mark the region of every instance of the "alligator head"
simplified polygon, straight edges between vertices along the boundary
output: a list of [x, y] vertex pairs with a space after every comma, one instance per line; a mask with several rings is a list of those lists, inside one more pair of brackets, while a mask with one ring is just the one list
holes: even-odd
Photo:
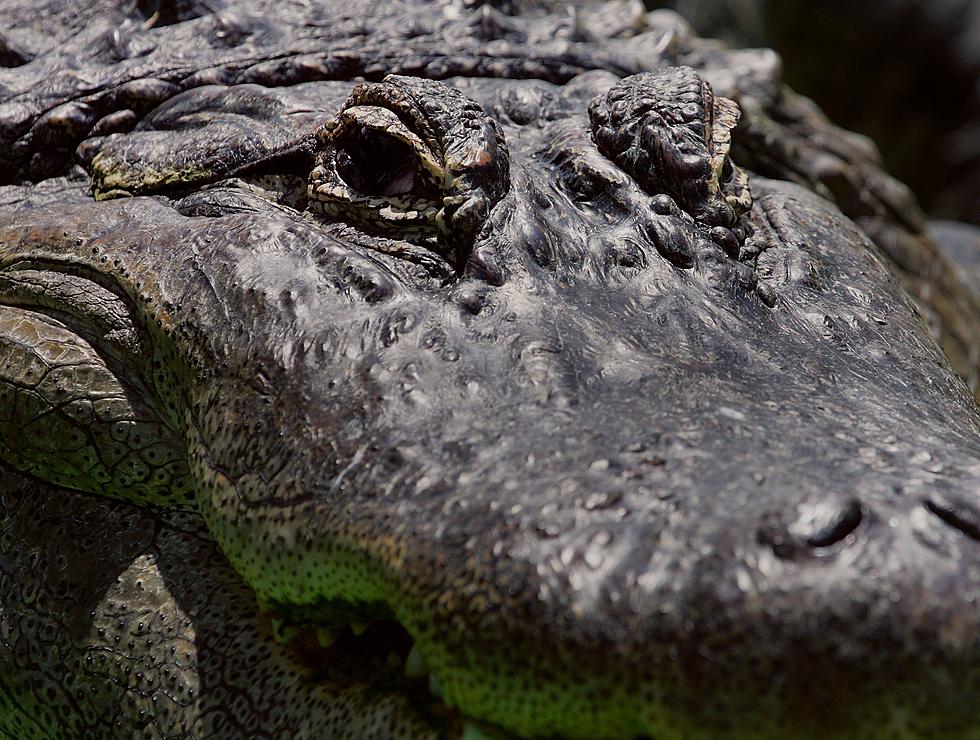
[[[802, 186], [748, 174], [729, 157], [740, 108], [714, 92], [704, 71], [662, 63], [635, 74], [597, 69], [556, 81], [495, 79], [492, 54], [441, 80], [376, 73], [374, 82], [322, 81], [283, 86], [187, 84], [122, 134], [105, 110], [77, 151], [84, 170], [5, 190], [0, 247], [0, 454], [6, 464], [40, 482], [18, 487], [62, 512], [61, 531], [104, 515], [141, 541], [140, 527], [198, 542], [181, 575], [153, 576], [144, 542], [131, 567], [101, 596], [116, 612], [184, 610], [200, 650], [233, 591], [239, 608], [274, 615], [283, 644], [319, 670], [320, 683], [273, 659], [258, 627], [226, 648], [262, 661], [232, 724], [211, 735], [238, 736], [267, 715], [308, 736], [458, 734], [466, 717], [490, 733], [566, 737], [871, 736], [977, 732], [980, 562], [980, 415], [865, 234], [830, 203]], [[119, 619], [138, 663], [141, 677], [122, 680], [129, 697], [173, 646], [163, 629]], [[198, 732], [173, 690], [166, 704], [130, 702], [163, 735]], [[14, 675], [5, 688], [43, 707], [57, 701]], [[193, 587], [188, 572], [217, 594], [191, 608], [172, 593]], [[425, 676], [447, 706], [412, 715]], [[90, 649], [96, 630], [81, 615], [67, 630]], [[509, 32], [501, 16], [481, 10], [479, 31]], [[366, 658], [380, 642], [396, 656], [377, 667]], [[48, 520], [21, 516], [18, 532]], [[352, 701], [346, 680], [368, 687]]]

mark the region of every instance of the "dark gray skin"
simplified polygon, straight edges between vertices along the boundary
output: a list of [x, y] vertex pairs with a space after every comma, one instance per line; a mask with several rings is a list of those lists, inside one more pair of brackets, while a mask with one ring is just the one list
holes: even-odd
[[[0, 190], [0, 456], [6, 464], [0, 549], [0, 727], [14, 737], [477, 737], [964, 737], [977, 736], [980, 680], [980, 413], [867, 234], [823, 196], [836, 198], [922, 261], [940, 253], [919, 230], [907, 192], [877, 169], [870, 145], [835, 129], [781, 86], [767, 52], [730, 52], [692, 37], [674, 15], [630, 15], [624, 7], [514, 20], [490, 9], [386, 3], [384, 16], [368, 8], [271, 11], [258, 2], [193, 20], [195, 5], [166, 6], [170, 26], [99, 10], [71, 41], [19, 36], [37, 58], [2, 76], [14, 174], [29, 181]], [[767, 179], [733, 164], [734, 159], [792, 179]], [[78, 144], [72, 156], [49, 142]]]

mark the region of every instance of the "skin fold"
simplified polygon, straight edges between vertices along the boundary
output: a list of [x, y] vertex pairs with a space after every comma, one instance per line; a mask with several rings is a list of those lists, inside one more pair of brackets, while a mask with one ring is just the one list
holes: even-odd
[[[151, 737], [972, 738], [979, 732], [980, 413], [967, 383], [976, 367], [977, 297], [926, 234], [909, 191], [881, 171], [872, 143], [831, 126], [813, 106], [780, 84], [778, 58], [766, 50], [736, 51], [696, 38], [676, 15], [619, 2], [569, 9], [414, 2], [272, 6], [261, 3], [92, 5], [82, 17], [53, 2], [35, 18], [3, 5], [11, 67], [0, 70], [0, 131], [7, 184], [0, 193], [0, 729], [11, 737]], [[934, 320], [958, 375], [905, 292], [909, 286], [930, 297]]]

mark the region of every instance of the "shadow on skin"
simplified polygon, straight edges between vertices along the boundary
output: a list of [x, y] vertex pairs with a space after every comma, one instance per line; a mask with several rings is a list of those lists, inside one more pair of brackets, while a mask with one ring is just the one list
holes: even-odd
[[61, 737], [241, 737], [274, 736], [352, 738], [434, 738], [453, 718], [425, 716], [425, 690], [412, 701], [412, 686], [397, 687], [398, 678], [386, 679], [384, 667], [371, 668], [365, 652], [338, 666], [312, 664], [323, 654], [276, 642], [268, 618], [257, 614], [254, 595], [230, 567], [196, 516], [149, 510], [50, 487], [1, 469], [0, 540], [0, 638], [5, 647], [0, 664], [0, 730], [19, 739]]

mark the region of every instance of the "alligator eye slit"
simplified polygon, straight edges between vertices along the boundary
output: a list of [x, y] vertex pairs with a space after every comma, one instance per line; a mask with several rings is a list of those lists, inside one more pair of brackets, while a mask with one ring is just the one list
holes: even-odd
[[721, 181], [726, 184], [730, 182], [734, 176], [735, 172], [733, 164], [730, 158], [726, 157], [722, 168], [721, 177]]
[[415, 192], [419, 184], [418, 167], [414, 153], [407, 144], [383, 133], [361, 126], [355, 126], [347, 131], [338, 144], [337, 160], [337, 172], [348, 185], [364, 195], [377, 196], [403, 195]]

